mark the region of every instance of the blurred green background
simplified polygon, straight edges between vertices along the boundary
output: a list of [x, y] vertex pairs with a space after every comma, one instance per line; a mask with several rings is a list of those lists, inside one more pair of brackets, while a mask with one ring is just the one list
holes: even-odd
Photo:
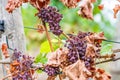
[[[97, 18], [93, 20], [91, 20], [85, 19], [80, 17], [77, 13], [77, 10], [80, 8], [70, 9], [69, 9], [62, 4], [59, 0], [51, 0], [51, 6], [56, 6], [59, 10], [62, 15], [63, 13], [63, 18], [61, 22], [60, 23], [62, 29], [66, 34], [71, 33], [77, 33], [79, 31], [83, 31], [100, 32], [104, 32], [106, 38], [108, 39], [112, 39], [115, 29], [114, 31], [114, 26], [104, 17], [102, 13], [98, 8], [97, 6], [100, 4], [101, 0], [98, 0], [94, 5], [94, 11], [93, 9], [94, 18]], [[31, 55], [36, 56], [37, 54], [36, 61], [36, 62], [40, 62], [45, 63], [46, 61], [45, 55], [46, 57], [46, 55], [50, 50], [45, 34], [46, 33], [39, 33], [38, 31], [25, 28], [24, 30], [25, 30], [26, 39], [27, 45], [27, 52]], [[23, 22], [25, 27], [35, 27], [38, 23], [39, 25], [39, 21], [38, 18], [34, 15], [37, 13], [36, 9], [29, 4], [23, 4], [21, 11], [22, 9]], [[105, 54], [109, 52], [111, 52], [112, 44], [107, 42], [103, 42], [102, 47], [103, 45], [102, 49], [101, 54]], [[50, 33], [52, 40], [54, 48], [55, 49], [59, 48], [58, 47], [58, 45], [56, 44], [58, 41], [58, 37], [55, 36], [51, 33]], [[64, 40], [64, 37], [60, 36], [62, 37], [60, 38]]]

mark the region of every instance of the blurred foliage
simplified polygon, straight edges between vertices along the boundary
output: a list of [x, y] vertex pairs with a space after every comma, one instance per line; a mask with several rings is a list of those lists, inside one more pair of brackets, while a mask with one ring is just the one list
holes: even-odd
[[[79, 8], [80, 7], [78, 7], [74, 9], [69, 9], [62, 4], [59, 0], [51, 0], [51, 4], [49, 5], [54, 6], [56, 6], [59, 10], [62, 15], [63, 13], [63, 18], [61, 22], [60, 23], [60, 24], [62, 28], [66, 34], [69, 33], [77, 33], [79, 31], [84, 31], [99, 32], [103, 31], [105, 33], [105, 37], [107, 37], [107, 39], [111, 39], [114, 34], [114, 28], [111, 24], [104, 16], [98, 8], [97, 6], [100, 4], [101, 0], [98, 0], [97, 3], [94, 4], [94, 8], [93, 12], [95, 20], [94, 18], [93, 22], [92, 20], [88, 20], [80, 17], [77, 13], [77, 12]], [[46, 60], [46, 52], [47, 54], [50, 50], [48, 43], [46, 40], [46, 38], [45, 33], [42, 33], [42, 34], [34, 30], [26, 29], [25, 28], [25, 32], [27, 40], [27, 48], [28, 52], [32, 53], [34, 56], [34, 54], [38, 54], [38, 56], [36, 58], [36, 63], [39, 62], [40, 62], [44, 63]], [[23, 18], [24, 26], [33, 27], [34, 27], [39, 23], [38, 19], [35, 15], [37, 12], [35, 8], [28, 4], [24, 4], [22, 7], [22, 14]], [[106, 46], [103, 46], [103, 48], [104, 49], [100, 52], [103, 54], [110, 50], [112, 44], [108, 44], [109, 43], [103, 42], [103, 45], [104, 45]], [[55, 39], [55, 36], [53, 35], [50, 36], [52, 37], [50, 38]], [[60, 38], [64, 41], [63, 37], [61, 36]], [[57, 44], [57, 46], [56, 49], [58, 46]], [[50, 34], [52, 34], [51, 32]], [[105, 45], [107, 44], [109, 45]], [[39, 49], [40, 47], [40, 51]]]
[[102, 45], [101, 55], [110, 54], [112, 54], [112, 46], [113, 48], [112, 44], [108, 43], [110, 44], [106, 44], [104, 42]]

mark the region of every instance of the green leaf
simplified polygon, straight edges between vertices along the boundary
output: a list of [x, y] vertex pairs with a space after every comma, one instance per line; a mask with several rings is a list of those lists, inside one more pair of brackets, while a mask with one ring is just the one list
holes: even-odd
[[110, 54], [112, 53], [111, 48], [112, 50], [112, 44], [104, 44], [106, 45], [102, 45], [101, 54], [101, 55]]
[[34, 62], [36, 63], [40, 63], [38, 62], [45, 64], [47, 61], [46, 55], [48, 54], [42, 53], [41, 53], [37, 55]]
[[40, 53], [47, 53], [51, 52], [50, 46], [48, 41], [45, 41], [41, 44], [40, 49]]
[[[45, 41], [41, 44], [40, 49], [40, 53], [36, 56], [35, 61], [35, 63], [39, 63], [39, 62], [44, 64], [45, 62], [46, 64], [47, 60], [46, 56], [50, 51], [51, 53], [49, 42], [47, 41]], [[58, 40], [57, 39], [53, 39], [52, 42], [53, 49], [56, 50], [59, 46], [55, 43], [58, 43]]]
[[37, 73], [42, 73], [44, 71], [40, 70], [37, 70]]

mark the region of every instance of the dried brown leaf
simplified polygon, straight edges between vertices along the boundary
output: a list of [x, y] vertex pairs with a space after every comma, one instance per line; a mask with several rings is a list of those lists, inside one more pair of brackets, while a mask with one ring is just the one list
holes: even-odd
[[97, 56], [96, 50], [98, 50], [98, 49], [95, 45], [91, 44], [88, 43], [87, 46], [86, 53], [86, 57], [90, 57], [95, 58], [93, 57]]
[[99, 43], [103, 42], [101, 41], [107, 38], [104, 37], [104, 33], [102, 32], [98, 33], [94, 33], [91, 35], [86, 37], [86, 40], [90, 43], [95, 43], [95, 41], [99, 42]]
[[50, 0], [31, 0], [29, 1], [31, 5], [32, 5], [39, 10], [44, 7], [47, 7], [50, 2]]
[[7, 44], [5, 43], [3, 43], [1, 49], [3, 54], [5, 58], [8, 58], [9, 57], [8, 48]]
[[54, 76], [48, 76], [47, 80], [55, 80], [56, 77]]
[[101, 47], [99, 46], [95, 46], [99, 44], [105, 39], [104, 34], [105, 33], [101, 32], [99, 33], [94, 33], [89, 36], [86, 36], [86, 39], [88, 43], [87, 42], [86, 55], [88, 57], [92, 57], [93, 58], [100, 55], [98, 53], [99, 51], [100, 49], [101, 51]]
[[60, 49], [56, 50], [56, 51], [49, 54], [48, 56], [48, 60], [47, 64], [50, 65], [54, 66], [52, 65], [57, 66], [61, 65], [62, 62], [66, 61], [67, 57], [68, 50], [64, 49]]
[[96, 2], [96, 0], [91, 0], [92, 3]]
[[96, 69], [96, 74], [93, 78], [93, 80], [111, 80], [111, 76], [109, 74], [105, 73], [106, 72], [102, 69]]
[[92, 8], [92, 4], [90, 0], [83, 0], [83, 2], [80, 7], [80, 11], [79, 9], [78, 14], [84, 18], [89, 19], [91, 19], [92, 21], [93, 17]]
[[120, 5], [118, 4], [116, 4], [113, 10], [114, 12], [114, 17], [115, 19], [118, 12], [120, 9]]
[[105, 5], [101, 4], [97, 7], [101, 10], [103, 10], [104, 6]]
[[11, 73], [16, 71], [19, 70], [15, 68], [20, 65], [20, 64], [21, 63], [16, 60], [14, 61], [10, 64], [10, 71]]
[[61, 2], [69, 8], [74, 8], [78, 5], [76, 4], [82, 0], [60, 0]]
[[22, 4], [23, 3], [27, 1], [24, 0], [8, 0], [8, 5], [7, 3], [6, 10], [10, 13], [14, 12], [12, 11], [16, 9], [14, 8], [17, 8], [21, 6]]
[[87, 80], [87, 76], [86, 75], [91, 73], [87, 70], [87, 69], [84, 64], [85, 63], [80, 60], [77, 61], [77, 62], [71, 65], [70, 65], [63, 70], [67, 76], [68, 77], [72, 80]]
[[28, 2], [37, 9], [40, 10], [42, 8], [47, 6], [50, 2], [50, 0], [8, 0], [8, 5], [7, 3], [6, 10], [10, 13], [12, 13], [14, 9], [15, 10], [17, 8], [19, 8], [23, 3], [27, 3]]

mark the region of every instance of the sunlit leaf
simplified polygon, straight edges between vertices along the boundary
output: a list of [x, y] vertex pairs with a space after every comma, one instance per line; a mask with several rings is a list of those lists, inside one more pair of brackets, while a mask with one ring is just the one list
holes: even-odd
[[40, 49], [40, 53], [46, 53], [51, 52], [49, 42], [47, 41], [45, 41], [41, 44]]
[[112, 53], [111, 48], [112, 50], [112, 44], [104, 44], [106, 45], [102, 45], [101, 53], [102, 55], [107, 54], [111, 54]]

